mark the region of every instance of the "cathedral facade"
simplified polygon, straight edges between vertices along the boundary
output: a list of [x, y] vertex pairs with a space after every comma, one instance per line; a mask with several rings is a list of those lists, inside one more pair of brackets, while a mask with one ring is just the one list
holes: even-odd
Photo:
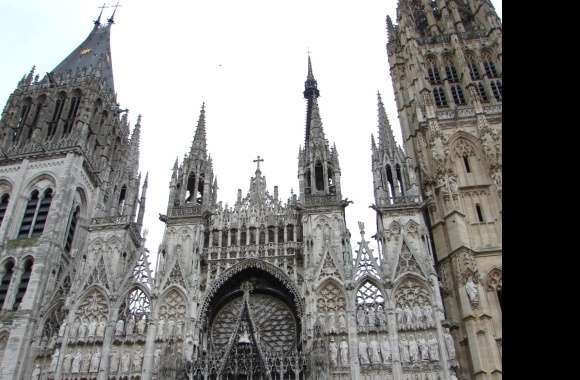
[[0, 122], [0, 379], [425, 379], [501, 379], [501, 26], [491, 6], [485, 1], [400, 1], [396, 27], [388, 18], [388, 54], [406, 150], [396, 144], [380, 93], [377, 97], [378, 134], [371, 144], [373, 182], [377, 253], [371, 249], [364, 223], [360, 223], [356, 243], [346, 226], [345, 211], [350, 202], [342, 193], [338, 148], [327, 140], [317, 99], [320, 94], [309, 57], [304, 97], [307, 104], [304, 146], [299, 147], [297, 169], [299, 193], [281, 197], [276, 186], [269, 188], [258, 156], [247, 194], [238, 189], [236, 202], [232, 206], [219, 202], [217, 181], [207, 143], [206, 108], [202, 105], [191, 147], [172, 169], [167, 207], [158, 219], [166, 226], [155, 264], [151, 263], [142, 231], [148, 181], [139, 171], [140, 115], [132, 128], [127, 112], [116, 101], [109, 43], [114, 15], [103, 23], [100, 15], [88, 37], [42, 80], [32, 69], [9, 97]]

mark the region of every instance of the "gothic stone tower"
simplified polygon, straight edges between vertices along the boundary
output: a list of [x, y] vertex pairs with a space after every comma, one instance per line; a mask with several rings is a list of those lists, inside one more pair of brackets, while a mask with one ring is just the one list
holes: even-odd
[[99, 17], [87, 38], [65, 59], [41, 80], [33, 70], [20, 81], [15, 91], [11, 94], [0, 119], [0, 140], [2, 155], [0, 162], [0, 379], [90, 378], [107, 379], [110, 372], [109, 360], [116, 360], [112, 353], [115, 325], [118, 319], [131, 320], [139, 326], [119, 337], [116, 343], [131, 359], [126, 373], [141, 373], [139, 352], [143, 347], [149, 306], [148, 283], [150, 273], [141, 235], [147, 179], [139, 198], [140, 176], [138, 172], [139, 160], [140, 116], [131, 134], [126, 112], [116, 103], [111, 61], [110, 35], [114, 13], [105, 25], [101, 24]]
[[461, 367], [457, 377], [467, 379], [500, 379], [502, 374], [501, 355], [502, 329], [501, 293], [502, 261], [501, 217], [502, 163], [501, 129], [502, 123], [502, 31], [500, 21], [489, 0], [400, 0], [397, 10], [397, 26], [387, 17], [388, 41], [387, 48], [393, 84], [406, 151], [413, 160], [413, 167], [420, 181], [427, 219], [433, 241], [446, 315], [458, 350], [457, 358]]

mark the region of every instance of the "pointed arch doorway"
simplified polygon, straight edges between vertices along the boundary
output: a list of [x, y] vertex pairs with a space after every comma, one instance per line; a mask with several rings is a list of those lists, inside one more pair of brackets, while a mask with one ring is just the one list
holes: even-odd
[[206, 332], [206, 346], [204, 368], [201, 372], [205, 372], [208, 378], [251, 380], [264, 379], [302, 379], [303, 361], [301, 357], [300, 337], [301, 323], [290, 291], [276, 278], [267, 272], [256, 268], [248, 268], [227, 280], [216, 294], [207, 310], [208, 324]]

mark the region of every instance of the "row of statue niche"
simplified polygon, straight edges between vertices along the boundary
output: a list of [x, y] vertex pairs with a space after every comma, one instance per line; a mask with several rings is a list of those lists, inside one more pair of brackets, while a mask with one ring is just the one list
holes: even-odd
[[428, 304], [421, 306], [416, 303], [411, 307], [408, 304], [403, 307], [399, 305], [396, 307], [397, 323], [399, 329], [404, 331], [425, 329], [435, 327], [435, 322], [433, 316], [433, 308]]
[[140, 335], [144, 335], [147, 324], [146, 318], [144, 315], [136, 322], [133, 316], [130, 317], [126, 324], [124, 320], [120, 319], [116, 322], [115, 331], [115, 336], [119, 337], [122, 336], [129, 336], [135, 334]]
[[329, 345], [330, 356], [330, 360], [332, 367], [336, 367], [343, 366], [347, 366], [350, 364], [348, 352], [348, 344], [344, 336], [339, 344], [336, 343], [333, 337], [331, 337]]
[[439, 349], [439, 344], [434, 334], [431, 333], [427, 335], [417, 334], [414, 335], [410, 334], [400, 336], [400, 354], [402, 363], [437, 362], [440, 360]]
[[[78, 351], [74, 354], [71, 352], [64, 355], [62, 365], [62, 373], [75, 373], [98, 372], [101, 360], [101, 352], [98, 350], [92, 352], [88, 351], [84, 353]], [[54, 352], [51, 359], [51, 363], [49, 368], [49, 372], [56, 373], [59, 359], [60, 359], [60, 352], [58, 348]], [[32, 378], [35, 380], [40, 378], [41, 372], [41, 368], [37, 364], [33, 371]]]
[[322, 331], [326, 334], [336, 334], [347, 333], [347, 323], [345, 313], [334, 313], [330, 312], [325, 315], [322, 313], [318, 314], [315, 323], [322, 327]]
[[375, 305], [370, 305], [366, 307], [360, 305], [357, 310], [357, 326], [359, 331], [387, 331], [387, 317], [382, 305], [374, 306]]
[[[73, 323], [69, 332], [69, 340], [72, 341], [79, 340], [83, 340], [86, 338], [103, 338], [104, 336], [106, 325], [106, 318], [100, 318], [99, 319], [93, 318], [90, 319], [86, 318], [82, 318], [78, 317]], [[59, 329], [59, 337], [63, 338], [64, 333], [67, 323], [63, 322]]]
[[140, 372], [142, 368], [143, 360], [143, 352], [140, 350], [135, 351], [132, 356], [129, 351], [120, 352], [115, 350], [111, 353], [110, 370], [111, 373], [119, 373], [119, 372], [124, 374], [129, 373]]
[[379, 336], [375, 335], [371, 335], [368, 337], [369, 343], [363, 336], [359, 336], [359, 348], [358, 353], [360, 365], [379, 364], [383, 363], [386, 364], [390, 362], [392, 358], [391, 344], [387, 335]]
[[184, 334], [184, 321], [176, 321], [172, 319], [167, 320], [162, 318], [158, 322], [156, 339], [161, 340], [166, 339], [172, 337], [182, 337]]

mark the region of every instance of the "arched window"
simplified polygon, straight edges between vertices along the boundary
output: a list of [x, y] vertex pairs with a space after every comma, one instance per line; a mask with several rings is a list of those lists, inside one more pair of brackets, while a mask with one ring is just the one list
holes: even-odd
[[336, 187], [334, 181], [334, 173], [332, 169], [333, 168], [328, 167], [328, 177], [329, 193], [332, 194], [336, 194]]
[[75, 90], [72, 97], [70, 102], [68, 114], [65, 123], [63, 131], [63, 136], [68, 135], [72, 130], [78, 109], [80, 104], [81, 94], [80, 90]]
[[56, 132], [59, 123], [66, 99], [66, 94], [62, 91], [58, 96], [56, 101], [54, 110], [53, 115], [51, 120], [48, 124], [49, 126], [47, 136], [49, 138], [53, 137]]
[[191, 172], [188, 178], [186, 190], [186, 196], [185, 201], [188, 202], [192, 202], [196, 193], [195, 190], [195, 180], [196, 178], [195, 173]]
[[209, 246], [209, 231], [204, 231], [204, 248], [208, 248]]
[[34, 129], [37, 127], [39, 118], [45, 102], [46, 100], [46, 95], [42, 95], [37, 98], [35, 111], [34, 114], [33, 119], [28, 130], [28, 134], [26, 135], [26, 139], [29, 140], [32, 136]]
[[9, 259], [4, 265], [4, 272], [0, 284], [0, 309], [3, 307], [7, 294], [10, 283], [13, 275], [14, 261]]
[[441, 108], [442, 107], [447, 107], [448, 105], [446, 97], [444, 91], [442, 87], [434, 87], [433, 90], [433, 94], [436, 106]]
[[118, 319], [124, 321], [126, 326], [131, 319], [135, 327], [132, 333], [138, 335], [145, 335], [150, 317], [151, 309], [151, 303], [148, 297], [139, 287], [130, 292], [120, 306]]
[[287, 241], [294, 241], [294, 225], [292, 224], [288, 224], [287, 227]]
[[471, 170], [469, 162], [469, 156], [467, 155], [463, 155], [463, 160], [465, 167], [465, 169], [467, 173], [471, 173]]
[[241, 227], [240, 240], [240, 246], [245, 246], [247, 241], [247, 228], [244, 226]]
[[256, 244], [256, 228], [254, 227], [250, 227], [249, 230], [250, 234], [250, 238], [249, 245]]
[[124, 213], [125, 202], [126, 198], [126, 193], [127, 189], [126, 185], [123, 185], [120, 192], [119, 196], [118, 205], [118, 214], [121, 215]]
[[384, 305], [385, 299], [380, 289], [371, 282], [371, 281], [366, 280], [360, 287], [357, 292], [356, 300], [358, 306], [373, 306]]
[[466, 54], [466, 59], [470, 75], [472, 81], [476, 81], [481, 80], [481, 77], [478, 65], [477, 64], [473, 55], [471, 54]]
[[278, 243], [283, 243], [285, 242], [284, 235], [284, 226], [282, 225], [281, 224], [278, 228]]
[[[18, 122], [17, 131], [18, 129], [18, 134], [22, 133], [22, 129], [26, 126], [26, 121], [30, 112], [31, 107], [32, 103], [32, 99], [28, 96], [24, 101], [21, 108]], [[15, 135], [15, 137], [14, 141], [18, 140], [17, 139], [17, 135]]]
[[223, 230], [222, 228], [222, 237], [221, 244], [224, 248], [225, 247], [228, 245], [228, 230], [224, 228]]
[[6, 212], [8, 206], [10, 195], [8, 194], [4, 194], [0, 199], [0, 227], [2, 224], [2, 222]]
[[24, 267], [24, 271], [21, 276], [15, 299], [13, 306], [13, 310], [18, 310], [19, 306], [23, 299], [26, 292], [31, 275], [32, 271], [33, 264], [33, 260], [30, 258], [25, 262]]
[[477, 88], [478, 94], [481, 100], [481, 102], [486, 103], [490, 102], [489, 101], [489, 98], [482, 82], [478, 82], [477, 84]]
[[201, 205], [203, 200], [204, 188], [204, 182], [205, 178], [204, 177], [204, 173], [201, 173], [199, 176], [198, 190], [196, 199], [196, 203], [199, 205]]
[[263, 227], [261, 227], [259, 233], [259, 244], [261, 245], [265, 244], [265, 231]]
[[459, 82], [459, 77], [456, 70], [455, 66], [451, 58], [452, 57], [446, 57], [445, 60], [445, 70], [447, 78], [446, 78], [449, 82], [450, 83], [455, 83]]
[[439, 84], [441, 83], [441, 80], [439, 70], [437, 66], [435, 57], [431, 57], [427, 58], [427, 66], [428, 78], [429, 80], [432, 85]]
[[230, 245], [233, 246], [237, 246], [237, 238], [238, 230], [234, 228], [230, 229]]
[[218, 247], [219, 245], [219, 230], [215, 229], [213, 230], [212, 231], [212, 247]]
[[52, 189], [49, 188], [45, 190], [42, 198], [40, 202], [34, 224], [32, 231], [31, 237], [35, 237], [40, 236], [43, 232], [50, 207], [52, 200]]
[[311, 194], [311, 186], [312, 188], [311, 181], [311, 173], [310, 169], [308, 169], [305, 174], [306, 180], [305, 194]]
[[481, 206], [480, 206], [477, 202], [475, 206], [478, 220], [478, 222], [482, 223], [484, 222], [484, 218]]
[[466, 103], [462, 87], [458, 84], [454, 84], [450, 86], [453, 99], [454, 103], [457, 105], [465, 105]]
[[492, 92], [497, 102], [502, 101], [502, 83], [500, 80], [490, 81]]
[[402, 177], [401, 172], [401, 168], [399, 164], [396, 164], [396, 171], [397, 181], [400, 193], [404, 196], [405, 195], [405, 191]]
[[393, 175], [390, 165], [386, 165], [386, 172], [388, 184], [388, 186], [390, 190], [391, 198], [394, 198], [396, 193], [395, 194], [395, 189]]
[[67, 235], [65, 245], [65, 250], [66, 252], [70, 252], [74, 238], [74, 236], [80, 212], [80, 206], [76, 206], [76, 207], [72, 213], [70, 221]]
[[273, 226], [268, 226], [268, 243], [274, 243], [275, 241], [275, 227]]
[[492, 59], [491, 54], [487, 52], [482, 55], [484, 68], [486, 73], [487, 78], [496, 78], [499, 76], [498, 75], [495, 64]]
[[323, 191], [324, 189], [324, 184], [323, 167], [321, 162], [317, 160], [315, 167], [315, 178], [316, 190], [319, 191]]

